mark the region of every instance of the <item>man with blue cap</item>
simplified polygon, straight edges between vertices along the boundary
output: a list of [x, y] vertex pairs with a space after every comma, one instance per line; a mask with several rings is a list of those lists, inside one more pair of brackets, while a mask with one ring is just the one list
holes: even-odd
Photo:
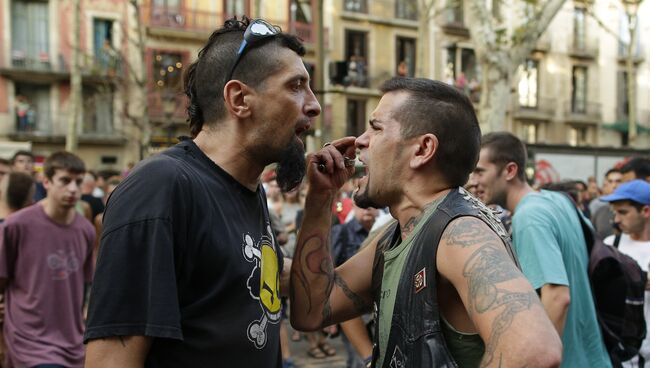
[[[601, 200], [609, 203], [615, 215], [614, 220], [623, 233], [610, 236], [604, 239], [605, 244], [617, 247], [620, 251], [636, 260], [643, 271], [648, 272], [650, 260], [650, 184], [644, 180], [637, 179], [622, 184], [610, 195], [602, 197]], [[650, 340], [647, 336], [640, 349], [640, 353], [646, 360], [650, 359]], [[645, 314], [646, 321], [650, 319], [650, 288], [646, 285], [645, 302]], [[637, 367], [636, 357], [631, 360], [623, 363], [623, 367]]]

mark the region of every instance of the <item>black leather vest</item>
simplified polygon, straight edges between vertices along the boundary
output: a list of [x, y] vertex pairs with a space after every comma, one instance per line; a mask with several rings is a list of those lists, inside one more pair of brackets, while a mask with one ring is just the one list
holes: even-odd
[[[471, 216], [481, 219], [500, 236], [510, 256], [516, 261], [510, 245], [510, 238], [494, 212], [462, 188], [455, 188], [450, 192], [423, 226], [421, 231], [417, 234], [403, 269], [397, 292], [389, 337], [384, 358], [383, 367], [395, 368], [446, 367], [458, 367], [448, 349], [442, 332], [437, 295], [436, 280], [437, 276], [436, 259], [438, 244], [444, 230], [451, 221], [461, 216]], [[373, 273], [373, 285], [380, 285], [383, 274], [383, 250], [376, 252], [376, 266], [378, 270]], [[375, 309], [378, 313], [381, 288], [375, 288]], [[376, 343], [373, 368], [378, 357], [378, 348]], [[395, 238], [400, 231], [399, 226], [394, 226]]]

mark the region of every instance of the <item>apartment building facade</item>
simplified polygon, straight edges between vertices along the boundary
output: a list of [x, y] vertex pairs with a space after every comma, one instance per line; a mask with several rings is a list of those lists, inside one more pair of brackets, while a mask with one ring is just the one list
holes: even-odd
[[[213, 30], [233, 15], [261, 16], [304, 39], [307, 51], [305, 61], [312, 78], [312, 85], [323, 105], [323, 114], [312, 131], [311, 148], [336, 137], [361, 134], [380, 97], [379, 84], [392, 76], [422, 76], [447, 81], [466, 92], [479, 109], [481, 73], [467, 25], [468, 1], [455, 0], [438, 7], [428, 29], [420, 30], [418, 0], [144, 0], [136, 12], [128, 0], [82, 0], [81, 47], [83, 54], [83, 116], [79, 131], [79, 152], [92, 168], [119, 168], [139, 159], [141, 134], [130, 119], [145, 109], [152, 130], [145, 154], [152, 154], [176, 142], [176, 136], [187, 134], [186, 101], [182, 91], [182, 74]], [[515, 77], [505, 126], [530, 144], [569, 147], [624, 147], [647, 148], [650, 143], [650, 71], [647, 41], [650, 37], [650, 5], [643, 3], [639, 9], [639, 38], [635, 57], [637, 94], [638, 137], [631, 143], [626, 132], [627, 102], [624, 49], [619, 41], [627, 39], [627, 20], [618, 0], [598, 0], [590, 4], [593, 14], [612, 29], [605, 30], [579, 1], [567, 1]], [[46, 0], [1, 0], [0, 5], [0, 111], [0, 140], [11, 143], [29, 142], [37, 155], [44, 156], [64, 146], [69, 110], [72, 22], [71, 2]], [[494, 14], [509, 19], [509, 10], [492, 1]], [[144, 92], [135, 84], [131, 74], [145, 77]], [[138, 48], [138, 25], [144, 28], [144, 48]], [[418, 46], [424, 46], [422, 55], [418, 55]], [[322, 14], [322, 25], [315, 20]], [[322, 47], [317, 42], [322, 32]]]
[[[72, 63], [72, 17], [71, 2], [24, 0], [2, 0], [0, 4], [0, 96], [0, 137], [10, 146], [19, 148], [21, 142], [32, 149], [39, 160], [53, 152], [64, 148], [69, 115], [70, 97], [70, 67]], [[86, 159], [89, 167], [102, 167], [115, 166], [125, 159], [123, 152], [128, 145], [128, 138], [124, 133], [117, 107], [123, 103], [122, 96], [118, 93], [121, 67], [118, 54], [124, 50], [122, 43], [122, 25], [127, 17], [126, 1], [106, 1], [83, 2], [79, 38], [82, 63], [83, 115], [77, 131], [79, 138], [79, 154]]]

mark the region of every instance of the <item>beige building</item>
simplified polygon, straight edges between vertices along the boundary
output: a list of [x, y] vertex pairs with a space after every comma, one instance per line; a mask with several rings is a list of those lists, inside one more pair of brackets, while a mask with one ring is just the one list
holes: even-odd
[[[644, 21], [650, 18], [650, 6], [644, 3], [638, 10], [639, 23], [636, 64], [637, 100], [637, 120], [640, 125], [638, 138], [630, 144], [627, 135], [627, 97], [624, 56], [625, 50], [618, 40], [628, 40], [627, 16], [619, 0], [597, 0], [592, 3], [590, 13], [581, 1], [567, 1], [541, 38], [525, 64], [520, 67], [512, 86], [512, 100], [508, 110], [506, 127], [528, 143], [573, 146], [614, 147], [630, 146], [641, 149], [649, 149], [650, 107], [648, 48], [647, 42], [650, 38], [650, 23]], [[445, 15], [437, 19], [435, 29], [435, 56], [434, 77], [455, 84], [466, 91], [476, 103], [481, 95], [476, 87], [480, 82], [480, 70], [472, 49], [472, 41], [465, 23], [468, 6], [461, 1], [461, 7], [446, 10]], [[503, 17], [513, 16], [508, 9], [500, 9]]]
[[[481, 74], [466, 24], [468, 1], [456, 1], [438, 11], [426, 33], [429, 40], [420, 59], [417, 54], [420, 38], [418, 0], [144, 0], [138, 11], [144, 30], [144, 50], [138, 49], [136, 13], [127, 0], [82, 0], [81, 47], [84, 54], [83, 81], [83, 118], [78, 130], [80, 139], [79, 152], [91, 168], [121, 168], [140, 158], [142, 132], [134, 122], [145, 106], [152, 130], [144, 155], [154, 153], [175, 142], [178, 135], [187, 134], [185, 98], [182, 92], [182, 74], [214, 28], [233, 14], [261, 16], [304, 39], [307, 50], [306, 64], [312, 76], [312, 85], [323, 106], [323, 114], [313, 129], [310, 149], [331, 138], [361, 134], [380, 96], [379, 84], [395, 75], [419, 75], [442, 80], [461, 88], [477, 103], [480, 97]], [[567, 1], [516, 76], [505, 126], [529, 143], [564, 146], [622, 147], [628, 144], [625, 125], [627, 97], [622, 49], [617, 38], [627, 39], [627, 20], [619, 0], [598, 0], [592, 3], [595, 15], [611, 28], [608, 33], [586, 12], [581, 2]], [[68, 119], [72, 33], [70, 1], [0, 0], [0, 135], [7, 152], [23, 144], [41, 157], [64, 147]], [[650, 68], [648, 63], [650, 31], [650, 5], [643, 3], [639, 10], [639, 34], [636, 82], [639, 135], [631, 146], [644, 149], [650, 142]], [[144, 76], [144, 90], [138, 87], [133, 78]], [[323, 57], [319, 59], [318, 35], [322, 34]], [[509, 9], [498, 9], [507, 21]], [[317, 23], [317, 15], [323, 14], [322, 27]]]

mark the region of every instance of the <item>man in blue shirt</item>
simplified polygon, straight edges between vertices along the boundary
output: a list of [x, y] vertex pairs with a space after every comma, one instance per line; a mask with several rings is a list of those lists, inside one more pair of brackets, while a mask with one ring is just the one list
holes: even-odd
[[378, 215], [378, 210], [373, 208], [364, 209], [355, 205], [353, 209], [354, 215], [348, 222], [333, 226], [331, 238], [333, 260], [336, 266], [341, 265], [355, 254], [359, 249], [364, 240], [366, 239], [375, 222], [375, 220]]
[[480, 157], [476, 170], [479, 190], [484, 192], [483, 198], [487, 204], [497, 204], [513, 212], [512, 227], [513, 245], [523, 272], [540, 296], [544, 308], [562, 339], [563, 345], [562, 367], [612, 367], [603, 342], [595, 311], [587, 272], [588, 258], [585, 240], [575, 206], [566, 196], [559, 193], [546, 191], [535, 192], [527, 182], [525, 172], [527, 154], [524, 144], [511, 133], [500, 132], [485, 135], [482, 140]]

